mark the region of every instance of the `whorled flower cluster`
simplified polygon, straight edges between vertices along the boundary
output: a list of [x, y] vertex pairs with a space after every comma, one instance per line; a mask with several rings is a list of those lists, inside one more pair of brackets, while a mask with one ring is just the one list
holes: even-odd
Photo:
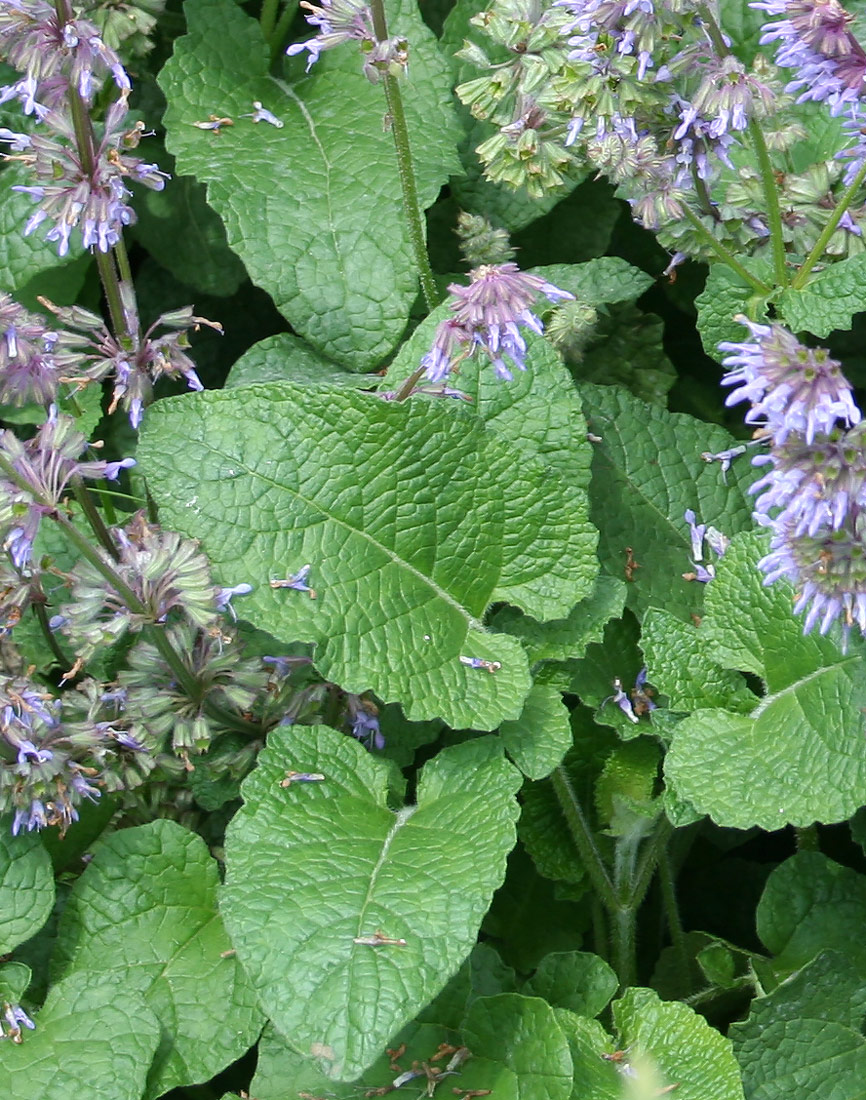
[[850, 183], [866, 163], [866, 104], [864, 98], [866, 75], [866, 53], [850, 27], [855, 18], [836, 0], [756, 0], [749, 5], [779, 18], [762, 27], [761, 44], [776, 43], [776, 64], [796, 71], [785, 90], [797, 96], [797, 101], [826, 102], [832, 115], [845, 115], [845, 129], [852, 143], [837, 155], [848, 162], [844, 182]]
[[91, 679], [60, 699], [25, 677], [11, 677], [0, 682], [0, 813], [12, 813], [12, 834], [56, 825], [63, 832], [80, 817], [78, 808], [84, 800], [96, 803], [103, 793], [137, 787], [155, 766], [155, 759], [145, 745], [129, 733], [122, 718], [117, 718], [112, 695]]
[[463, 361], [479, 350], [486, 356], [498, 377], [509, 381], [513, 379], [512, 366], [525, 371], [526, 342], [520, 328], [527, 328], [539, 334], [543, 333], [542, 321], [530, 308], [541, 294], [554, 302], [573, 299], [573, 295], [556, 287], [542, 278], [521, 271], [514, 262], [495, 265], [483, 265], [470, 272], [469, 286], [449, 285], [452, 315], [437, 326], [432, 348], [420, 361], [430, 382], [442, 382]]
[[822, 635], [840, 621], [844, 646], [854, 625], [866, 635], [866, 460], [863, 448], [866, 430], [841, 367], [825, 350], [807, 348], [779, 324], [757, 324], [740, 317], [752, 338], [746, 341], [721, 343], [720, 350], [730, 353], [722, 362], [730, 369], [722, 383], [736, 387], [725, 402], [729, 405], [746, 399], [752, 406], [745, 420], [760, 427], [770, 441], [770, 451], [752, 461], [767, 470], [751, 489], [757, 494], [755, 518], [772, 532], [770, 551], [759, 563], [767, 585], [783, 577], [795, 584], [795, 613], [805, 613], [804, 633], [817, 626]]
[[61, 414], [52, 409], [49, 417], [30, 440], [23, 442], [8, 428], [0, 433], [0, 545], [8, 552], [16, 569], [23, 570], [29, 565], [33, 552], [33, 546], [42, 518], [61, 506], [72, 479], [116, 479], [121, 469], [135, 464], [133, 458], [112, 462], [81, 460], [89, 444], [77, 427], [73, 417]]
[[195, 541], [148, 523], [143, 513], [139, 513], [123, 528], [112, 528], [109, 533], [117, 548], [117, 559], [101, 550], [106, 566], [121, 580], [125, 591], [121, 591], [94, 565], [83, 559], [76, 564], [68, 577], [72, 601], [64, 606], [62, 620], [55, 624], [71, 641], [79, 658], [87, 661], [100, 646], [110, 645], [129, 632], [135, 633], [150, 624], [167, 624], [171, 615], [201, 630], [218, 630], [219, 610], [226, 605], [221, 589], [212, 582], [208, 560]]
[[300, 6], [308, 11], [305, 20], [319, 31], [312, 39], [290, 45], [285, 52], [290, 56], [306, 51], [309, 55], [306, 67], [307, 73], [322, 52], [349, 42], [358, 42], [362, 54], [364, 75], [373, 83], [377, 83], [385, 72], [395, 77], [403, 74], [408, 66], [408, 43], [405, 38], [398, 36], [380, 40], [375, 31], [372, 12], [366, 0], [321, 0], [321, 6], [302, 0]]

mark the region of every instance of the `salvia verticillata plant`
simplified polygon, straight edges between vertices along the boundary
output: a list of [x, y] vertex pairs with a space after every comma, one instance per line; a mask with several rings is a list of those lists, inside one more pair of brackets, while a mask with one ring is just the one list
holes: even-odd
[[739, 1100], [826, 1094], [861, 1089], [866, 758], [866, 503], [861, 339], [866, 306], [866, 57], [859, 17], [833, 0], [764, 0], [751, 4], [600, 0], [330, 0], [237, 5], [229, 0], [0, 0], [0, 1065], [9, 1095], [340, 1100], [389, 1095], [537, 1100]]

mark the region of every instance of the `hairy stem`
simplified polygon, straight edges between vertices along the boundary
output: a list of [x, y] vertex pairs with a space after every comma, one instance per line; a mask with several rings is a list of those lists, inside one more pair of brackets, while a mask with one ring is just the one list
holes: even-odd
[[792, 289], [802, 289], [815, 265], [822, 256], [827, 244], [835, 231], [844, 214], [848, 209], [866, 179], [866, 161], [856, 175], [836, 206], [809, 254], [793, 279], [791, 285]]
[[726, 246], [716, 239], [703, 224], [700, 219], [689, 207], [684, 205], [682, 209], [684, 215], [710, 248], [715, 252], [718, 258], [733, 270], [749, 285], [757, 292], [765, 295], [771, 293], [771, 288], [751, 273]]
[[[412, 160], [408, 128], [398, 79], [389, 72], [385, 72], [383, 81], [394, 143], [403, 198], [403, 207], [408, 229], [410, 241], [419, 275], [422, 291], [428, 311], [432, 311], [440, 300], [426, 248], [425, 226], [424, 215], [420, 205], [414, 168]], [[387, 41], [388, 33], [383, 0], [371, 0], [374, 31], [379, 42]]]
[[551, 782], [566, 821], [570, 833], [589, 878], [601, 902], [609, 912], [616, 910], [619, 904], [614, 887], [570, 779], [564, 767], [560, 764], [551, 775]]

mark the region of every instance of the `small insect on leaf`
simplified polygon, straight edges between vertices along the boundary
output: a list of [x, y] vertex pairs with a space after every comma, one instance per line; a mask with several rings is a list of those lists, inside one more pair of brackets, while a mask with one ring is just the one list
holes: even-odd
[[472, 668], [483, 669], [491, 673], [494, 673], [500, 670], [502, 666], [500, 662], [473, 657], [469, 657], [461, 655], [458, 660], [463, 664]]
[[311, 773], [295, 771], [290, 770], [285, 773], [285, 777], [280, 781], [279, 785], [282, 789], [290, 786], [294, 783], [300, 783], [323, 782], [326, 778], [324, 774], [318, 773]]
[[406, 946], [408, 942], [404, 939], [387, 937], [380, 931], [376, 931], [372, 935], [367, 934], [356, 937], [352, 940], [356, 944], [370, 946], [383, 946], [387, 945], [400, 946]]
[[234, 121], [229, 117], [222, 117], [211, 114], [208, 121], [196, 121], [191, 124], [202, 130], [209, 130], [219, 135], [223, 127], [234, 125]]

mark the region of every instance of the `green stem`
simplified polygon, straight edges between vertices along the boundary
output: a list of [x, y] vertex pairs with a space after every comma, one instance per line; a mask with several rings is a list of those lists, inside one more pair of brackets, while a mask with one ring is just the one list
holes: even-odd
[[656, 826], [653, 834], [643, 847], [640, 859], [634, 879], [629, 901], [632, 908], [637, 909], [642, 903], [665, 847], [671, 835], [673, 828], [666, 816], [662, 814]]
[[745, 268], [735, 255], [731, 252], [707, 230], [699, 218], [689, 207], [683, 205], [683, 214], [692, 225], [701, 235], [705, 242], [716, 254], [719, 259], [731, 268], [749, 285], [758, 293], [766, 295], [771, 293], [771, 288], [764, 283]]
[[636, 911], [630, 907], [619, 906], [612, 912], [612, 964], [618, 978], [620, 993], [636, 984]]
[[767, 211], [776, 279], [779, 287], [786, 287], [789, 283], [778, 189], [764, 134], [759, 121], [753, 118], [749, 124], [749, 131], [757, 155]]
[[806, 827], [796, 827], [795, 831], [798, 851], [820, 851], [820, 840], [818, 832], [817, 825], [813, 824]]
[[70, 669], [73, 663], [60, 647], [55, 635], [50, 626], [46, 610], [43, 604], [33, 603], [32, 608], [39, 624], [41, 632], [58, 665], [65, 670]]
[[[428, 311], [432, 311], [440, 301], [426, 247], [424, 215], [420, 205], [414, 168], [412, 160], [409, 133], [398, 79], [389, 72], [385, 72], [383, 81], [397, 158], [398, 169], [403, 197], [403, 207], [412, 248], [419, 274], [422, 291]], [[383, 0], [371, 0], [374, 33], [380, 42], [388, 41], [388, 32]]]
[[[776, 279], [779, 286], [785, 288], [788, 284], [788, 277], [778, 190], [764, 134], [759, 121], [753, 117], [749, 123], [749, 131], [758, 161], [767, 211]], [[708, 4], [700, 4], [699, 9], [701, 20], [718, 56], [723, 59], [732, 55], [726, 43], [720, 28]]]
[[407, 399], [412, 393], [425, 372], [425, 367], [419, 367], [403, 384], [397, 392], [394, 401], [401, 402]]
[[260, 18], [260, 25], [263, 36], [266, 41], [270, 41], [274, 28], [279, 0], [263, 0]]
[[295, 6], [289, 3], [284, 9], [272, 33], [269, 37], [271, 50], [271, 66], [275, 63], [280, 53], [291, 23], [294, 17], [295, 11]]
[[828, 222], [822, 231], [809, 254], [792, 281], [791, 285], [792, 289], [802, 289], [810, 273], [823, 254], [827, 244], [835, 231], [842, 217], [851, 204], [854, 198], [866, 179], [866, 161], [861, 168], [833, 211]]
[[670, 857], [666, 849], [658, 859], [658, 873], [660, 890], [672, 946], [677, 957], [679, 968], [685, 982], [691, 967], [686, 940], [680, 917], [674, 884]]
[[551, 782], [582, 863], [601, 902], [610, 913], [620, 908], [614, 887], [570, 779], [564, 767], [560, 765], [551, 775]]
[[72, 480], [73, 493], [95, 536], [106, 551], [115, 561], [119, 560], [119, 551], [95, 504], [91, 495], [81, 478], [77, 477]]

